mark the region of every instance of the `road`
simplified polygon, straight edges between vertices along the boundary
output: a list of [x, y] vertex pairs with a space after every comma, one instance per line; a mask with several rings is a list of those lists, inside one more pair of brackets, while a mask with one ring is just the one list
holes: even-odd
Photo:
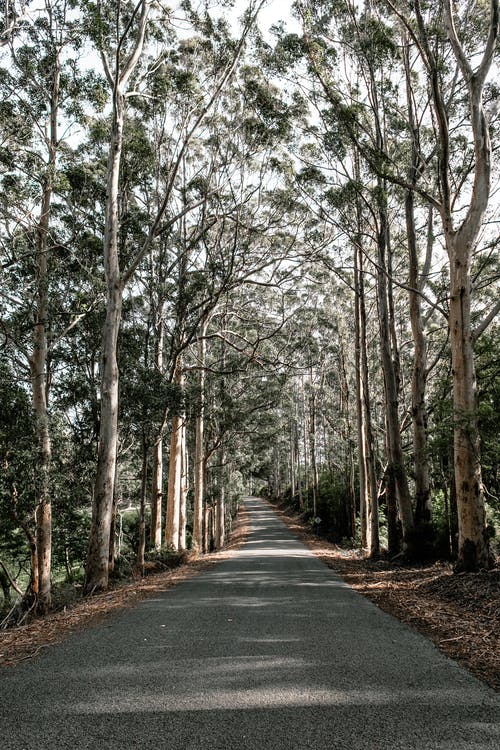
[[500, 699], [496, 693], [439, 652], [426, 639], [383, 612], [347, 586], [296, 539], [266, 503], [253, 497], [246, 499], [252, 525], [246, 545], [228, 559], [196, 577], [80, 633], [76, 633], [32, 661], [0, 670], [0, 749], [5, 750], [58, 750], [62, 748], [188, 750], [336, 750], [451, 750], [500, 748]]

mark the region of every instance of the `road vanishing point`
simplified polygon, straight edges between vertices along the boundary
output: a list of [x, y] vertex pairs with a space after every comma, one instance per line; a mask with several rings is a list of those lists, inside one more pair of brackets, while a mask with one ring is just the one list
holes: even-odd
[[5, 750], [114, 749], [197, 750], [496, 750], [500, 747], [500, 698], [493, 690], [439, 652], [427, 639], [382, 611], [354, 591], [298, 541], [264, 500], [245, 498], [251, 528], [246, 544], [225, 560], [202, 573], [66, 639], [37, 658], [0, 671], [0, 749]]

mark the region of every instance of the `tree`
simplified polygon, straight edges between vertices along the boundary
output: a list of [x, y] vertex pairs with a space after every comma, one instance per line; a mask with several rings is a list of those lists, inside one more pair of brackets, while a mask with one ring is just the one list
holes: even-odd
[[[86, 571], [85, 590], [89, 592], [106, 588], [108, 583], [108, 562], [113, 493], [116, 470], [116, 457], [119, 379], [116, 356], [123, 295], [125, 288], [159, 235], [166, 235], [193, 206], [182, 206], [177, 212], [172, 205], [172, 196], [185, 154], [192, 139], [232, 75], [261, 5], [251, 3], [245, 17], [242, 35], [226, 57], [221, 70], [216, 70], [210, 92], [194, 110], [188, 124], [180, 136], [177, 151], [169, 165], [161, 204], [149, 227], [144, 240], [125, 270], [120, 269], [118, 238], [120, 222], [119, 204], [121, 163], [126, 96], [133, 92], [127, 90], [133, 75], [137, 70], [143, 53], [151, 4], [145, 0], [141, 0], [124, 18], [117, 9], [116, 26], [104, 23], [104, 19], [98, 12], [97, 44], [112, 93], [112, 109], [107, 177], [107, 193], [103, 252], [107, 287], [106, 318], [102, 333], [101, 406], [99, 452], [94, 495], [92, 522]], [[114, 69], [106, 54], [107, 47], [115, 48], [115, 64]], [[165, 219], [165, 213], [173, 209], [173, 216]], [[108, 32], [103, 37], [103, 27]]]
[[[450, 113], [440, 72], [441, 63], [432, 45], [428, 27], [420, 1], [415, 3], [415, 29], [409, 16], [405, 16], [390, 2], [392, 9], [404, 22], [417, 46], [428, 77], [436, 120], [439, 155], [438, 173], [439, 197], [436, 202], [441, 218], [450, 271], [449, 324], [453, 377], [455, 482], [457, 495], [459, 530], [458, 569], [471, 570], [490, 565], [490, 557], [486, 531], [477, 416], [477, 399], [474, 360], [474, 333], [471, 316], [472, 293], [471, 262], [489, 199], [491, 175], [491, 143], [483, 99], [486, 80], [493, 62], [499, 31], [500, 18], [498, 0], [491, 0], [489, 20], [482, 25], [487, 40], [476, 70], [472, 66], [469, 56], [476, 52], [477, 41], [458, 34], [457, 25], [460, 21], [449, 0], [443, 4], [443, 19], [447, 34], [467, 96], [469, 130], [474, 156], [469, 197], [464, 199], [462, 191], [463, 182], [455, 189], [451, 152]], [[465, 204], [457, 222], [454, 209], [460, 194]]]

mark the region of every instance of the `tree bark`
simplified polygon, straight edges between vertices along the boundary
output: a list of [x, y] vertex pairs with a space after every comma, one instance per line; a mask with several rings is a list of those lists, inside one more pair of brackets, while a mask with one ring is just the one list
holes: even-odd
[[146, 541], [146, 507], [148, 459], [149, 447], [145, 434], [143, 432], [142, 447], [141, 489], [139, 516], [139, 534], [138, 547], [135, 568], [137, 575], [144, 576]]
[[110, 533], [118, 437], [118, 398], [119, 376], [117, 358], [117, 346], [121, 317], [123, 289], [120, 274], [118, 251], [119, 209], [119, 178], [123, 139], [124, 107], [124, 94], [117, 83], [115, 87], [112, 126], [109, 153], [104, 245], [104, 261], [107, 291], [105, 320], [102, 333], [101, 350], [101, 401], [98, 457], [84, 591], [88, 593], [106, 589], [108, 585]]
[[225, 515], [226, 511], [225, 494], [225, 450], [223, 445], [221, 445], [218, 456], [219, 466], [216, 511], [215, 536], [215, 545], [216, 549], [220, 549], [224, 546], [225, 540]]
[[[418, 527], [430, 523], [432, 513], [427, 444], [427, 411], [426, 404], [427, 366], [427, 342], [422, 323], [421, 302], [420, 292], [423, 285], [420, 277], [417, 238], [414, 209], [414, 190], [408, 189], [405, 196], [405, 212], [409, 262], [409, 297], [410, 321], [414, 345], [412, 383], [412, 415], [415, 485], [415, 521]], [[414, 110], [408, 42], [405, 34], [403, 41], [403, 55], [405, 71], [407, 106], [411, 145], [411, 158], [408, 177], [409, 185], [416, 186], [420, 164], [418, 127]], [[432, 243], [432, 206], [429, 214], [428, 243]]]
[[198, 345], [199, 349], [199, 385], [200, 393], [199, 410], [196, 420], [194, 476], [194, 497], [193, 520], [193, 549], [200, 551], [204, 549], [203, 538], [203, 514], [205, 490], [204, 432], [205, 406], [206, 397], [205, 388], [206, 374], [205, 370], [206, 362], [206, 334], [209, 320], [204, 320], [200, 330]]
[[450, 292], [449, 325], [452, 361], [454, 417], [454, 452], [459, 536], [457, 568], [465, 570], [474, 570], [492, 565], [487, 538], [477, 416], [478, 412], [473, 351], [473, 336], [471, 324], [471, 261], [489, 199], [491, 178], [491, 146], [488, 124], [483, 105], [483, 92], [486, 79], [494, 58], [500, 27], [499, 0], [490, 0], [490, 18], [487, 41], [479, 65], [473, 70], [457, 34], [451, 0], [444, 0], [443, 8], [446, 31], [467, 92], [470, 121], [474, 150], [473, 182], [465, 217], [459, 227], [455, 229], [453, 209], [456, 197], [452, 195], [448, 114], [441, 85], [440, 70], [434, 51], [429, 42], [419, 0], [415, 4], [422, 55], [428, 71], [439, 139], [439, 171], [440, 201], [439, 205], [450, 269]]
[[360, 346], [361, 396], [363, 435], [364, 447], [363, 451], [365, 463], [366, 489], [367, 493], [366, 502], [366, 511], [367, 515], [366, 522], [366, 542], [369, 556], [373, 557], [379, 554], [380, 550], [379, 519], [378, 491], [376, 475], [374, 442], [372, 424], [370, 388], [368, 364], [365, 297], [364, 268], [362, 246], [358, 243], [359, 293], [359, 326]]
[[181, 440], [181, 470], [180, 491], [179, 514], [179, 547], [182, 551], [186, 549], [186, 535], [187, 513], [188, 478], [189, 465], [188, 460], [188, 455], [186, 435], [187, 429], [185, 418], [182, 425]]
[[37, 295], [36, 318], [34, 329], [33, 355], [30, 362], [32, 387], [32, 393], [38, 453], [35, 522], [35, 534], [36, 552], [34, 563], [37, 567], [36, 575], [32, 577], [33, 587], [29, 590], [36, 602], [36, 612], [43, 614], [49, 610], [51, 602], [52, 506], [51, 502], [50, 471], [52, 449], [48, 410], [48, 341], [47, 330], [49, 282], [48, 255], [49, 231], [54, 179], [56, 170], [58, 143], [58, 123], [60, 88], [60, 53], [57, 49], [55, 59], [50, 102], [48, 158], [44, 180], [40, 216], [37, 228]]
[[[153, 445], [152, 474], [151, 501], [151, 515], [150, 542], [153, 548], [158, 549], [162, 546], [162, 515], [163, 493], [163, 423]], [[162, 308], [160, 305], [159, 318], [157, 326], [157, 334], [156, 365], [158, 372], [163, 373], [164, 325], [162, 317]]]
[[[388, 450], [388, 471], [395, 484], [399, 515], [402, 524], [403, 548], [405, 552], [410, 552], [410, 542], [409, 538], [413, 529], [413, 515], [401, 439], [398, 409], [398, 392], [397, 377], [392, 354], [389, 315], [387, 296], [387, 265], [386, 258], [387, 236], [387, 217], [384, 197], [379, 195], [378, 257], [377, 284], [379, 315], [379, 325], [382, 367], [383, 371], [386, 414], [386, 422], [388, 434], [387, 446]], [[381, 185], [378, 193], [382, 193]]]
[[[120, 274], [118, 239], [120, 223], [119, 200], [120, 168], [123, 144], [124, 109], [127, 84], [142, 54], [150, 4], [149, 0], [143, 0], [135, 44], [122, 70], [118, 68], [119, 54], [116, 58], [117, 68], [112, 75], [109, 62], [102, 50], [101, 55], [108, 80], [113, 89], [112, 119], [107, 169], [106, 203], [103, 254], [106, 284], [106, 315], [102, 333], [101, 354], [101, 401], [98, 455], [84, 589], [88, 593], [106, 589], [108, 585], [111, 518], [117, 455], [119, 376], [117, 358], [117, 346], [121, 317], [124, 282]], [[131, 31], [128, 25], [126, 32]]]
[[490, 567], [491, 562], [486, 530], [484, 495], [480, 457], [480, 443], [477, 419], [477, 398], [470, 312], [471, 306], [470, 248], [461, 247], [455, 236], [449, 245], [451, 283], [450, 294], [450, 337], [452, 357], [454, 415], [454, 449], [459, 537], [459, 569], [472, 570]]
[[311, 391], [309, 401], [309, 435], [310, 455], [312, 478], [311, 477], [312, 500], [313, 505], [312, 510], [314, 519], [317, 515], [318, 491], [318, 474], [317, 461], [316, 438], [317, 404], [316, 392], [313, 381], [313, 376], [312, 367], [310, 367], [310, 385]]
[[[184, 413], [179, 413], [173, 416], [170, 448], [167, 505], [166, 512], [165, 535], [165, 544], [175, 550], [179, 550], [179, 527], [181, 492], [183, 434]], [[181, 359], [180, 356], [177, 361], [174, 380], [182, 389], [184, 382]]]
[[405, 202], [406, 226], [409, 255], [409, 295], [410, 321], [414, 345], [412, 383], [412, 412], [415, 488], [415, 520], [417, 525], [430, 524], [432, 511], [429, 473], [427, 439], [427, 411], [425, 399], [426, 395], [427, 373], [427, 343], [422, 323], [421, 306], [419, 287], [418, 252], [414, 216], [414, 197], [412, 191], [407, 191]]
[[366, 441], [363, 400], [364, 396], [361, 367], [360, 302], [360, 291], [358, 257], [358, 247], [356, 242], [354, 249], [354, 275], [355, 297], [355, 313], [354, 317], [355, 327], [355, 375], [357, 430], [358, 454], [359, 494], [359, 511], [361, 542], [363, 548], [367, 547], [367, 521], [368, 491], [366, 469]]

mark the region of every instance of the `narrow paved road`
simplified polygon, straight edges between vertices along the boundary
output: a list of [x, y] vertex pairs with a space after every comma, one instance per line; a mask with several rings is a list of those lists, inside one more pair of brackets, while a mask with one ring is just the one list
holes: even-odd
[[0, 671], [0, 747], [4, 750], [108, 749], [149, 748], [175, 750], [306, 750], [371, 750], [498, 749], [500, 745], [500, 701], [496, 693], [435, 650], [430, 643], [352, 591], [295, 539], [267, 504], [253, 498], [247, 500], [252, 529], [245, 548], [207, 572], [67, 640], [32, 662]]

